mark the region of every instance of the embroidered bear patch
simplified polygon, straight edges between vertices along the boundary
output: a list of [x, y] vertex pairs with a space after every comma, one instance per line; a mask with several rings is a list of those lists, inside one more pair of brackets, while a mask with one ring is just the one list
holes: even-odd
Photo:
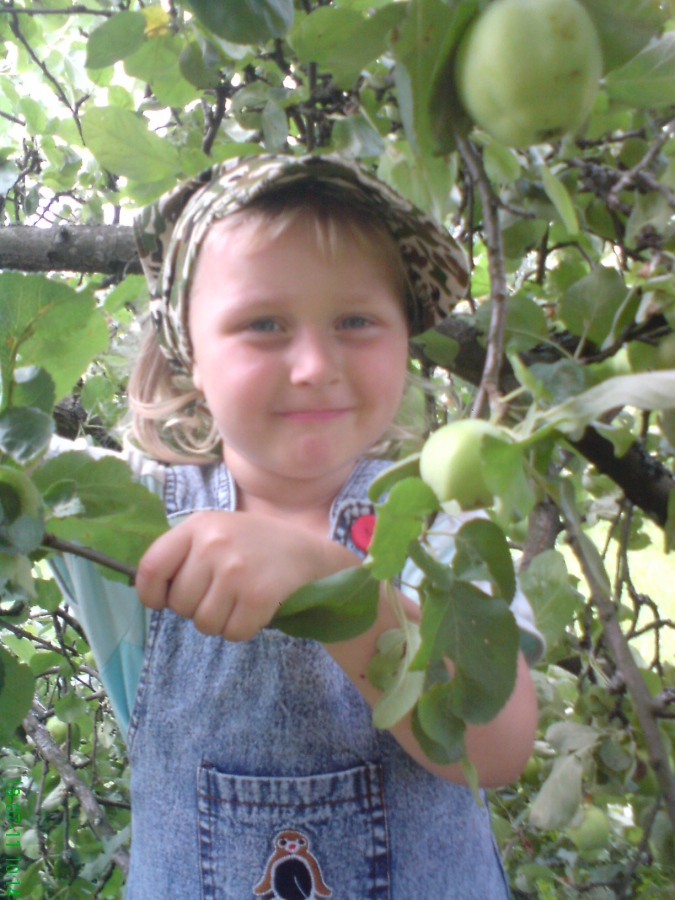
[[278, 833], [274, 840], [275, 851], [268, 861], [263, 878], [253, 889], [254, 896], [267, 900], [317, 900], [330, 897], [332, 893], [331, 889], [325, 884], [318, 862], [309, 850], [309, 839], [301, 832], [289, 829]]

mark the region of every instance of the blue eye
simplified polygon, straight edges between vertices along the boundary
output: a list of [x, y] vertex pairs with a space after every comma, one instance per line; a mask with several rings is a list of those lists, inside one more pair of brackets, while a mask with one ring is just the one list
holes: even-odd
[[280, 328], [279, 323], [272, 319], [259, 319], [249, 324], [247, 329], [260, 333], [272, 333], [276, 331]]
[[341, 327], [349, 329], [361, 329], [371, 324], [369, 319], [363, 316], [357, 315], [353, 315], [344, 318], [341, 323]]

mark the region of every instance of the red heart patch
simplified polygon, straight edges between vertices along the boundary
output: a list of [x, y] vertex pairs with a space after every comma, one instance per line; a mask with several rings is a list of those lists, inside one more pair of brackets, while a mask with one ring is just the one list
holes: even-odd
[[351, 526], [350, 532], [352, 540], [355, 546], [361, 550], [367, 551], [371, 542], [376, 522], [376, 516], [372, 514], [361, 516], [354, 521]]

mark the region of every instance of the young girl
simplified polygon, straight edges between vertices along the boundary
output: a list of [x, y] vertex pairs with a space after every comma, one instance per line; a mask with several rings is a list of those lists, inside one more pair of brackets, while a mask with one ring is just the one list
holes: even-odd
[[[146, 342], [129, 387], [137, 440], [165, 466], [129, 460], [139, 477], [161, 494], [174, 527], [152, 545], [140, 562], [136, 587], [148, 621], [133, 590], [98, 578], [91, 564], [69, 558], [60, 574], [86, 628], [126, 739], [131, 767], [132, 845], [126, 900], [212, 898], [216, 900], [328, 898], [339, 900], [494, 900], [510, 896], [485, 807], [477, 805], [457, 765], [440, 766], [428, 761], [411, 733], [410, 715], [388, 732], [373, 728], [370, 711], [380, 694], [365, 677], [379, 634], [398, 625], [383, 592], [376, 623], [362, 636], [335, 644], [288, 637], [269, 625], [281, 603], [302, 584], [360, 564], [368, 548], [369, 482], [389, 464], [375, 455], [391, 432], [406, 386], [408, 339], [444, 316], [465, 290], [467, 274], [463, 253], [444, 230], [354, 163], [333, 158], [261, 156], [225, 163], [169, 194], [140, 217], [137, 232], [158, 340]], [[467, 749], [484, 787], [506, 784], [517, 777], [532, 751], [537, 705], [523, 652], [514, 693], [494, 722], [467, 729]], [[542, 653], [542, 643], [523, 595], [512, 605], [530, 663]], [[438, 516], [430, 538], [439, 557], [450, 560], [459, 519]], [[420, 620], [415, 591], [409, 585], [399, 597], [410, 620]], [[404, 585], [418, 584], [422, 577], [409, 562], [400, 579]]]

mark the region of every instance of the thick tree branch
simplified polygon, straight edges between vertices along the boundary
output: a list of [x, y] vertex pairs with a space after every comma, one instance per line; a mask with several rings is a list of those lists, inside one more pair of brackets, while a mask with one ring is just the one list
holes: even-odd
[[[675, 479], [667, 468], [647, 453], [639, 442], [635, 442], [621, 458], [615, 456], [612, 444], [592, 428], [587, 428], [581, 440], [569, 443], [602, 473], [607, 475], [622, 489], [629, 500], [641, 509], [662, 528], [666, 524], [669, 492], [675, 487]], [[486, 350], [479, 342], [479, 331], [468, 317], [451, 316], [436, 327], [438, 331], [456, 341], [461, 347], [452, 364], [452, 373], [474, 385], [479, 384], [485, 361]], [[555, 347], [543, 345], [520, 355], [522, 360], [528, 366], [536, 362], [551, 362], [562, 357]], [[500, 372], [500, 387], [503, 392], [508, 393], [518, 388], [519, 384], [508, 360], [503, 360]]]
[[65, 271], [116, 275], [120, 277], [126, 274], [140, 274], [141, 270], [131, 227], [116, 225], [57, 226], [50, 228], [37, 228], [21, 225], [0, 227], [0, 269], [30, 272]]

